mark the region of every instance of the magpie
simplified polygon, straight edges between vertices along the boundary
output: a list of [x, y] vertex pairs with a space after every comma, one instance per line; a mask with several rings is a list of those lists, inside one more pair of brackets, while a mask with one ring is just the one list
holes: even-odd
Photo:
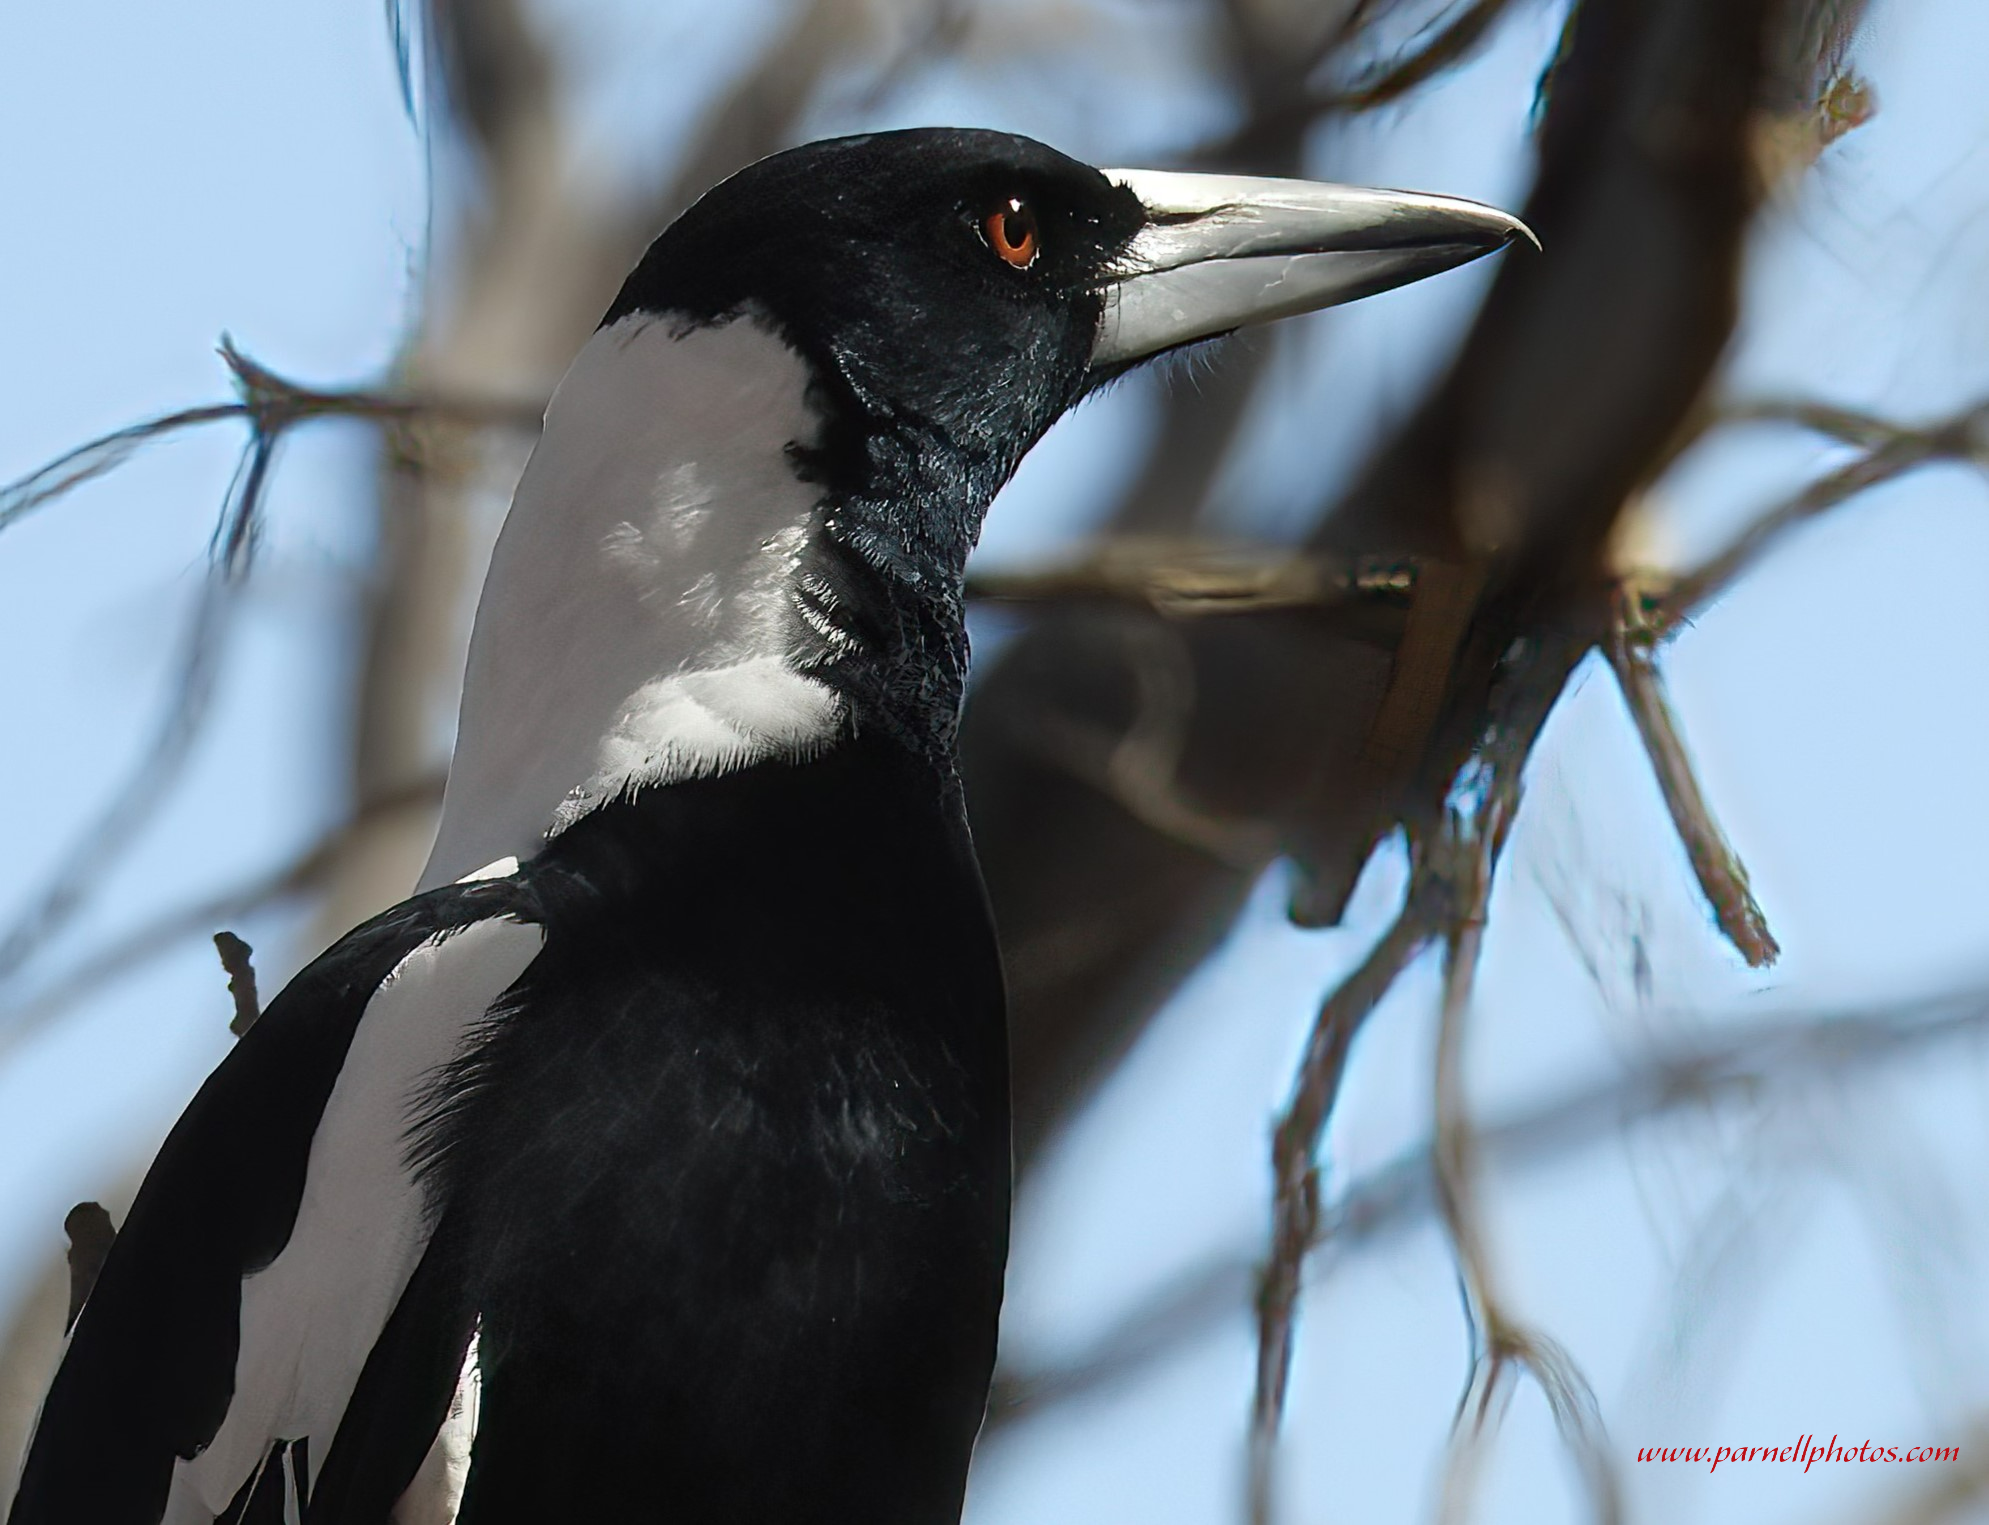
[[936, 128], [841, 138], [773, 155], [710, 190], [651, 245], [558, 386], [497, 543], [478, 609], [438, 839], [418, 892], [349, 934], [295, 977], [203, 1085], [160, 1149], [77, 1322], [43, 1407], [9, 1518], [13, 1525], [543, 1525], [680, 1520], [709, 1525], [935, 1525], [956, 1521], [991, 1375], [1006, 1256], [1010, 1183], [1003, 980], [954, 760], [967, 657], [963, 570], [990, 501], [1034, 442], [1080, 398], [1150, 357], [1248, 325], [1377, 292], [1490, 253], [1525, 231], [1510, 215], [1456, 199], [1299, 182], [1092, 168], [1022, 136]]

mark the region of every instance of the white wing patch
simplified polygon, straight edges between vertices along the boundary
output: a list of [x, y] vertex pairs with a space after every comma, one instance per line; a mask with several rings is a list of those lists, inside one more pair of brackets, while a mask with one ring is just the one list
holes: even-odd
[[508, 877], [517, 873], [520, 867], [519, 860], [514, 856], [507, 856], [495, 860], [483, 867], [461, 876], [455, 882], [459, 884], [465, 884]]
[[639, 313], [593, 335], [559, 386], [492, 556], [471, 643], [458, 736], [438, 837], [421, 887], [444, 884], [497, 857], [529, 858], [552, 835], [598, 806], [641, 787], [714, 774], [780, 756], [803, 757], [834, 739], [843, 701], [811, 671], [848, 639], [797, 599], [819, 524], [822, 489], [797, 477], [792, 450], [814, 444], [821, 433], [808, 362], [752, 316], [694, 329]]
[[479, 1336], [472, 1335], [449, 1411], [437, 1436], [416, 1475], [394, 1507], [389, 1525], [454, 1525], [465, 1489], [480, 1412], [482, 1381], [479, 1359]]
[[176, 1464], [167, 1520], [216, 1517], [276, 1441], [307, 1438], [313, 1465], [322, 1464], [363, 1365], [427, 1245], [423, 1192], [405, 1162], [409, 1122], [426, 1081], [460, 1052], [470, 1030], [536, 957], [544, 941], [541, 927], [499, 917], [424, 942], [397, 966], [367, 1004], [313, 1139], [297, 1218], [288, 1242], [274, 1262], [243, 1280], [238, 1357], [231, 1405], [212, 1443], [194, 1459]]

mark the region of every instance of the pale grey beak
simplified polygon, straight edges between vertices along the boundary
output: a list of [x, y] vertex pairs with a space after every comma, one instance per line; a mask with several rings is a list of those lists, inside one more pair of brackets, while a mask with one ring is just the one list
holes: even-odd
[[1369, 296], [1469, 262], [1521, 238], [1539, 243], [1519, 219], [1488, 206], [1456, 198], [1301, 181], [1132, 170], [1105, 170], [1107, 178], [1134, 191], [1150, 218], [1122, 255], [1105, 291], [1106, 303], [1091, 361], [1093, 375], [1107, 375], [1163, 351], [1255, 324]]

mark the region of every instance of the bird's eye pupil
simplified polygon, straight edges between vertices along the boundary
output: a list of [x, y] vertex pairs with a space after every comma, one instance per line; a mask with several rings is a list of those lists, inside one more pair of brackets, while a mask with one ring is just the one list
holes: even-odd
[[1037, 220], [1033, 210], [1019, 198], [1010, 197], [1004, 200], [983, 220], [982, 229], [989, 245], [1004, 262], [1018, 269], [1026, 268], [1035, 261], [1039, 245]]

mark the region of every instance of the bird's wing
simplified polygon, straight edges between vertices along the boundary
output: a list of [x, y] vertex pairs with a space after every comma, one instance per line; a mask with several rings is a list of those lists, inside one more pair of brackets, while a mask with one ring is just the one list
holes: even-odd
[[[10, 1517], [11, 1525], [182, 1525], [225, 1517], [284, 1518], [326, 1457], [363, 1372], [384, 1331], [438, 1317], [440, 1305], [417, 1294], [432, 1221], [408, 1156], [407, 1130], [433, 1072], [450, 1060], [543, 945], [534, 904], [515, 878], [453, 885], [406, 902], [359, 928], [297, 976], [204, 1084], [162, 1147], [111, 1250], [44, 1405]], [[431, 1402], [438, 1420], [447, 1406], [469, 1330], [421, 1331], [455, 1353]], [[415, 1442], [410, 1477], [434, 1433]]]

